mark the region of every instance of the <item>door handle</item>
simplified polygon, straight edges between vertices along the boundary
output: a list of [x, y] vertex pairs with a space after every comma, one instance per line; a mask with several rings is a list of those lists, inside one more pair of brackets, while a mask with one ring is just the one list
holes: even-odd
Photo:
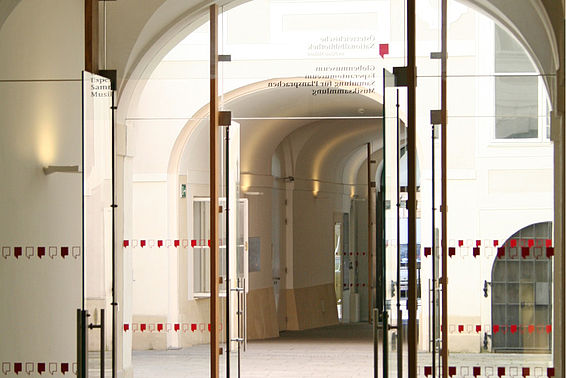
[[103, 378], [105, 377], [105, 320], [105, 310], [101, 308], [100, 313], [101, 317], [100, 324], [97, 325], [92, 323], [88, 325], [88, 329], [100, 329], [100, 377]]

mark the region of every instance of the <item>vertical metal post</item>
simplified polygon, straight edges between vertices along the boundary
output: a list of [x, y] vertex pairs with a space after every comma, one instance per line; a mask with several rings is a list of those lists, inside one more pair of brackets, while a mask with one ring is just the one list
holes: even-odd
[[[378, 198], [381, 204], [379, 215], [376, 208], [376, 235], [379, 235], [380, 244], [378, 250], [378, 245], [376, 240], [376, 265], [375, 269], [376, 273], [376, 308], [374, 311], [374, 316], [380, 316], [375, 321], [380, 321], [382, 326], [382, 376], [388, 377], [388, 363], [389, 359], [388, 346], [388, 329], [385, 324], [387, 315], [386, 306], [386, 249], [385, 232], [387, 223], [386, 218], [386, 186], [384, 180], [380, 183], [379, 194]], [[385, 145], [387, 137], [387, 103], [387, 96], [385, 95], [388, 87], [390, 87], [391, 75], [385, 68], [383, 71], [383, 94], [384, 92], [383, 105], [382, 136], [384, 144], [382, 159], [383, 168], [382, 177], [387, 177], [387, 159]], [[375, 368], [377, 377], [377, 354], [375, 357]]]
[[[432, 321], [429, 321], [428, 327], [429, 343], [429, 350], [433, 352], [432, 361], [432, 367], [434, 372], [434, 362], [435, 364], [434, 356], [434, 352], [433, 343], [434, 337], [429, 336], [433, 334], [432, 329]], [[428, 281], [428, 290], [429, 296], [431, 296], [432, 288], [432, 281], [430, 278]], [[428, 313], [431, 314], [432, 302], [432, 300], [428, 300]], [[433, 377], [435, 378], [434, 375], [433, 373]]]
[[115, 148], [116, 140], [115, 113], [116, 109], [115, 100], [115, 87], [112, 90], [112, 106], [111, 110], [112, 118], [111, 122], [112, 132], [111, 130], [112, 140], [111, 162], [112, 170], [112, 251], [111, 264], [112, 276], [111, 280], [112, 302], [112, 325], [112, 378], [117, 378], [117, 317], [118, 305], [116, 297], [116, 209], [117, 207], [115, 193], [116, 180], [115, 179], [116, 172], [115, 167]]
[[436, 261], [436, 228], [435, 224], [436, 210], [435, 196], [436, 192], [435, 185], [435, 181], [436, 177], [435, 172], [435, 125], [432, 125], [431, 147], [432, 151], [432, 159], [431, 157], [432, 165], [432, 245], [431, 249], [432, 257], [432, 290], [428, 292], [432, 294], [432, 318], [430, 330], [432, 337], [432, 376], [436, 378], [436, 268], [437, 270]]
[[389, 375], [388, 369], [389, 357], [389, 346], [388, 342], [389, 328], [389, 315], [384, 305], [384, 308], [381, 319], [382, 327], [382, 337], [383, 335], [382, 341], [383, 345], [382, 348], [384, 352], [383, 355], [382, 369], [383, 373], [383, 377], [388, 377]]
[[[100, 348], [99, 352], [100, 356], [100, 377], [104, 378], [105, 374], [105, 310], [101, 308], [100, 313], [101, 319], [99, 324], [88, 324], [88, 330], [99, 329], [100, 331]], [[88, 345], [85, 341], [84, 348], [85, 352], [85, 358], [88, 359], [87, 350]], [[85, 314], [84, 319], [84, 323], [86, 327], [88, 315], [87, 311], [83, 311]], [[88, 339], [85, 335], [84, 340]], [[85, 333], [87, 332], [85, 329]]]
[[442, 0], [442, 8], [441, 47], [441, 130], [441, 156], [442, 196], [441, 203], [442, 225], [442, 236], [441, 240], [442, 252], [442, 329], [442, 350], [442, 378], [448, 378], [448, 278], [447, 274], [448, 254], [447, 215], [447, 0]]
[[[557, 72], [556, 105], [553, 111], [553, 119], [552, 130], [554, 146], [554, 180], [555, 184], [554, 205], [554, 245], [556, 250], [554, 260], [554, 273], [553, 277], [554, 287], [554, 315], [553, 319], [554, 329], [553, 335], [554, 349], [553, 357], [556, 376], [566, 377], [565, 356], [566, 349], [565, 338], [564, 319], [566, 312], [565, 289], [565, 257], [564, 253], [565, 247], [565, 226], [564, 221], [566, 213], [565, 172], [566, 157], [565, 152], [565, 118], [566, 114], [565, 61], [566, 36], [565, 23], [560, 23], [558, 45], [560, 66]], [[566, 8], [563, 15], [562, 19], [566, 18]]]
[[219, 302], [218, 252], [218, 181], [217, 172], [218, 164], [217, 151], [218, 129], [218, 83], [217, 79], [218, 67], [218, 6], [214, 4], [210, 6], [210, 239], [210, 312], [211, 330], [210, 347], [211, 359], [210, 374], [211, 378], [219, 378], [219, 327], [220, 321]]
[[84, 378], [85, 376], [84, 372], [85, 368], [84, 364], [85, 364], [83, 344], [83, 333], [82, 310], [77, 308], [76, 325], [76, 332], [77, 339], [76, 337], [77, 347], [77, 378]]
[[430, 332], [432, 335], [432, 376], [436, 378], [436, 268], [436, 239], [435, 218], [436, 214], [435, 199], [435, 125], [432, 125], [432, 134], [431, 138], [432, 158], [431, 157], [432, 165], [432, 248], [431, 252], [432, 254], [432, 290], [429, 290], [429, 294], [432, 293], [432, 318]]
[[417, 332], [417, 292], [416, 219], [417, 202], [416, 199], [416, 15], [416, 0], [407, 0], [407, 32], [408, 62], [407, 69], [408, 103], [407, 151], [408, 155], [408, 275], [408, 350], [409, 354], [408, 373], [409, 378], [418, 376], [417, 365], [417, 345], [418, 341]]
[[85, 70], [92, 73], [98, 73], [99, 47], [99, 14], [98, 7], [99, 3], [98, 0], [84, 0], [85, 28]]
[[105, 377], [105, 310], [101, 308], [100, 313], [101, 318], [100, 321], [100, 377], [103, 378]]
[[[237, 292], [237, 298], [238, 320], [238, 329], [237, 333], [238, 337], [238, 342], [237, 346], [238, 350], [238, 373], [237, 377], [240, 378], [241, 374], [241, 344], [243, 339], [242, 332], [242, 323], [243, 315], [242, 317], [241, 299], [241, 295], [246, 295], [245, 294], [245, 286], [243, 289], [243, 293], [240, 291]], [[241, 280], [238, 276], [237, 280], [237, 284], [238, 290], [241, 286]]]
[[243, 314], [243, 329], [244, 347], [244, 351], [248, 350], [247, 349], [247, 295], [246, 290], [247, 284], [245, 276], [242, 280], [243, 280], [243, 310], [242, 308]]
[[230, 218], [230, 192], [229, 183], [230, 161], [229, 156], [230, 152], [229, 147], [229, 126], [226, 126], [225, 131], [225, 192], [225, 227], [226, 231], [225, 240], [226, 276], [226, 314], [225, 318], [226, 324], [225, 328], [226, 330], [226, 348], [227, 352], [226, 357], [226, 377], [230, 378], [230, 358], [231, 346], [230, 323], [230, 298], [232, 294], [230, 276], [230, 236], [229, 232]]
[[[79, 378], [86, 377], [86, 355], [84, 339], [86, 332], [84, 332], [83, 312], [85, 311], [86, 294], [85, 287], [85, 241], [85, 176], [84, 169], [82, 169], [81, 176], [81, 247], [82, 251], [81, 256], [81, 308], [77, 310], [77, 377]], [[85, 94], [84, 92], [86, 71], [82, 71], [82, 110], [81, 145], [81, 166], [84, 167], [85, 157]], [[87, 13], [88, 9], [84, 9]]]
[[401, 297], [401, 287], [400, 283], [401, 277], [401, 253], [400, 230], [400, 119], [399, 110], [400, 106], [399, 101], [399, 90], [396, 91], [396, 127], [397, 131], [396, 136], [396, 178], [397, 186], [396, 190], [397, 200], [397, 262], [396, 282], [397, 304], [397, 364], [398, 378], [403, 378], [403, 359], [402, 355], [403, 349], [403, 326], [401, 305], [400, 301]]
[[373, 347], [374, 367], [373, 372], [374, 370], [374, 378], [378, 378], [378, 327], [379, 311], [377, 308], [373, 309], [373, 339], [374, 343]]
[[372, 319], [373, 298], [372, 291], [372, 278], [373, 256], [372, 250], [373, 244], [372, 219], [372, 193], [371, 186], [372, 188], [371, 171], [371, 148], [370, 143], [367, 143], [367, 174], [368, 196], [368, 264], [368, 321], [371, 325]]
[[[84, 254], [85, 246], [85, 176], [84, 169], [82, 169], [81, 174], [81, 246], [82, 250], [81, 257], [81, 310], [85, 310], [85, 300], [86, 296], [85, 287], [85, 252]], [[83, 111], [81, 134], [81, 166], [84, 167], [85, 157], [85, 94], [84, 92], [86, 71], [82, 71], [82, 113]]]
[[87, 315], [87, 310], [77, 309], [77, 374], [77, 378], [86, 378], [88, 370], [87, 345]]
[[[389, 330], [387, 325], [388, 315], [386, 304], [386, 292], [387, 288], [386, 279], [386, 251], [385, 232], [387, 223], [386, 218], [386, 185], [383, 181], [380, 186], [380, 192], [382, 200], [382, 212], [381, 217], [382, 221], [381, 240], [380, 261], [379, 274], [376, 278], [376, 283], [379, 276], [381, 284], [377, 285], [381, 293], [375, 298], [379, 298], [381, 302], [377, 307], [381, 309], [382, 339], [382, 348], [383, 352], [382, 371], [383, 377], [388, 377], [389, 347], [388, 342]], [[383, 155], [383, 169], [382, 174], [385, 179], [387, 176], [387, 157], [385, 145], [387, 137], [387, 131], [385, 119], [383, 120], [383, 138], [384, 142]]]

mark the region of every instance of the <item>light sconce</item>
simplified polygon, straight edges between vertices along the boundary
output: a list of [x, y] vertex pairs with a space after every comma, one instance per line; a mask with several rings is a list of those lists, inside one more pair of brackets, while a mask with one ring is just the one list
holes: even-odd
[[249, 196], [261, 196], [265, 194], [262, 192], [248, 191], [244, 191], [243, 194]]
[[43, 171], [45, 175], [49, 175], [53, 173], [80, 173], [78, 165], [70, 166], [53, 166], [49, 165], [51, 166], [43, 167]]
[[277, 179], [282, 180], [285, 182], [287, 182], [291, 183], [295, 181], [295, 178], [292, 176], [288, 176], [284, 177], [277, 177]]
[[249, 185], [243, 186], [242, 184], [241, 188], [241, 192], [243, 195], [252, 196], [261, 196], [265, 194], [263, 192], [255, 191], [250, 191], [250, 187], [251, 188]]

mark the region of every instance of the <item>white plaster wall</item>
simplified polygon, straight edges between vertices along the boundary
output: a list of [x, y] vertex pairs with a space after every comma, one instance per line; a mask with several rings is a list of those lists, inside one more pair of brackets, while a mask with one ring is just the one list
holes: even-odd
[[[83, 4], [72, 0], [58, 2], [27, 0], [19, 3], [0, 29], [0, 48], [3, 52], [0, 64], [0, 79], [7, 80], [0, 84], [0, 112], [2, 119], [0, 130], [0, 165], [3, 179], [0, 188], [0, 246], [20, 246], [24, 248], [24, 256], [16, 260], [13, 256], [0, 260], [0, 332], [2, 339], [0, 346], [0, 360], [5, 361], [54, 361], [74, 363], [76, 359], [76, 309], [81, 306], [81, 260], [70, 256], [64, 259], [59, 254], [52, 259], [47, 255], [40, 260], [37, 256], [37, 246], [81, 246], [81, 176], [77, 174], [55, 174], [45, 177], [41, 167], [48, 165], [75, 165], [81, 163], [82, 86], [80, 81], [83, 65]], [[27, 246], [34, 247], [34, 255], [27, 259], [25, 252]], [[10, 80], [30, 80], [20, 82]]]
[[[170, 216], [171, 209], [177, 202], [170, 192], [171, 186], [168, 174], [169, 155], [180, 128], [180, 122], [156, 122], [152, 120], [139, 120], [131, 123], [129, 135], [132, 145], [132, 175], [133, 181], [131, 189], [132, 207], [132, 228], [131, 239], [151, 241], [178, 239], [178, 231]], [[130, 248], [132, 259], [132, 315], [137, 319], [145, 319], [154, 315], [171, 323], [178, 322], [178, 298], [177, 253], [183, 253], [184, 249], [165, 245], [159, 249], [156, 244], [151, 249], [149, 245], [143, 248], [138, 243], [137, 247]], [[177, 346], [176, 335], [168, 339], [167, 346]]]

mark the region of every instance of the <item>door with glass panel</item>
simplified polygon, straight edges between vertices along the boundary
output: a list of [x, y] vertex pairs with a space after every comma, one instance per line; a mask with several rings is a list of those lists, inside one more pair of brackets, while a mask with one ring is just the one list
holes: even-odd
[[[263, 327], [257, 338], [278, 337], [278, 331], [315, 328], [333, 325], [352, 326], [362, 323], [368, 336], [373, 335], [374, 309], [378, 306], [376, 330], [385, 314], [391, 292], [391, 271], [383, 264], [397, 260], [380, 258], [386, 253], [396, 257], [396, 248], [385, 240], [396, 233], [394, 228], [385, 231], [385, 211], [388, 219], [393, 216], [395, 207], [385, 210], [385, 202], [397, 203], [385, 193], [395, 193], [395, 182], [387, 183], [380, 178], [383, 172], [396, 172], [383, 166], [384, 145], [383, 94], [383, 67], [392, 65], [387, 56], [390, 51], [402, 59], [402, 43], [392, 42], [402, 23], [396, 23], [394, 32], [389, 16], [403, 8], [392, 1], [339, 1], [317, 0], [294, 2], [275, 0], [257, 0], [223, 12], [219, 23], [221, 30], [220, 53], [225, 57], [220, 69], [221, 107], [232, 112], [233, 120], [240, 124], [242, 133], [241, 176], [242, 196], [248, 197], [254, 216], [266, 216], [265, 220], [250, 219], [250, 226], [261, 247], [257, 256], [250, 251], [250, 271], [253, 261], [271, 260], [263, 246], [278, 243], [281, 276], [279, 282], [280, 290], [285, 290], [273, 315], [266, 299], [257, 313], [266, 323], [277, 318], [277, 326]], [[342, 245], [349, 250], [336, 249], [336, 213], [348, 215], [348, 228], [344, 228]], [[280, 214], [281, 228], [270, 227], [277, 235], [268, 234], [263, 224], [274, 214]], [[393, 337], [393, 331], [375, 337], [378, 344]], [[385, 272], [388, 272], [388, 289], [382, 293]], [[372, 360], [368, 360], [367, 369], [374, 370]]]
[[[249, 290], [248, 265], [248, 202], [246, 198], [239, 198], [239, 126], [235, 123], [223, 129], [223, 139], [222, 150], [223, 162], [221, 171], [223, 197], [219, 198], [220, 213], [219, 218], [220, 241], [219, 248], [220, 259], [219, 264], [219, 272], [221, 279], [220, 291], [222, 320], [220, 326], [222, 339], [223, 357], [221, 361], [221, 370], [228, 376], [240, 376], [241, 370], [241, 354], [245, 351], [247, 343], [247, 299], [246, 295]], [[208, 243], [210, 236], [210, 199], [204, 197], [200, 198], [196, 197], [193, 201], [193, 235], [195, 239], [195, 245], [193, 249], [193, 271], [194, 275], [193, 284], [196, 297], [208, 297], [210, 293], [210, 249]]]
[[407, 155], [405, 118], [407, 113], [406, 102], [407, 90], [396, 82], [395, 74], [388, 69], [383, 69], [383, 152], [381, 156], [380, 168], [376, 177], [377, 185], [377, 229], [377, 259], [376, 272], [378, 293], [376, 310], [379, 315], [379, 323], [381, 348], [376, 358], [380, 367], [376, 376], [406, 376], [406, 355], [408, 346], [405, 342], [408, 318], [407, 307], [408, 279], [408, 232], [407, 223], [408, 213], [406, 204], [407, 200]]
[[79, 377], [96, 377], [111, 376], [115, 370], [113, 349], [115, 345], [116, 334], [112, 331], [116, 320], [114, 312], [116, 308], [114, 293], [115, 285], [114, 262], [115, 258], [114, 245], [114, 206], [113, 131], [113, 92], [110, 80], [101, 76], [83, 72], [83, 157], [82, 166], [83, 188], [83, 251], [82, 257], [83, 275], [83, 304], [77, 311], [77, 360]]

